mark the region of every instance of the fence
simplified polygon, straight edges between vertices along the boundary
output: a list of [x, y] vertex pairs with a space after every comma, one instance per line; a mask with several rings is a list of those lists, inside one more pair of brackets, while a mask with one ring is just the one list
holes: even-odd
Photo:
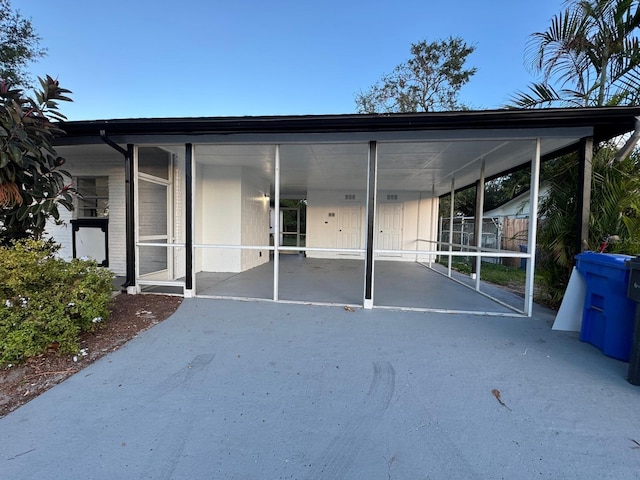
[[[482, 248], [486, 248], [517, 251], [521, 251], [521, 245], [527, 245], [529, 217], [514, 216], [483, 217], [482, 228]], [[475, 217], [453, 217], [453, 230], [450, 235], [451, 227], [449, 218], [441, 217], [439, 228], [439, 239], [441, 243], [451, 243], [459, 246], [459, 251], [471, 250], [476, 244], [475, 235]], [[520, 259], [514, 258], [483, 258], [484, 262], [499, 263], [511, 266], [520, 266]]]

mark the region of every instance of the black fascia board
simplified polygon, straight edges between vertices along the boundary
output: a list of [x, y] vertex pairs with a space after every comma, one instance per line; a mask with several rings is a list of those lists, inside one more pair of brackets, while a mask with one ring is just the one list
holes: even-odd
[[593, 108], [467, 111], [408, 114], [383, 114], [365, 115], [361, 114], [290, 116], [232, 117], [161, 118], [120, 119], [64, 122], [59, 125], [67, 134], [56, 143], [66, 144], [64, 138], [95, 137], [104, 129], [109, 135], [182, 135], [237, 134], [312, 133], [326, 133], [465, 130], [548, 128], [593, 127], [594, 139], [600, 141], [631, 131], [635, 128], [636, 117], [640, 116], [640, 107], [599, 107]]

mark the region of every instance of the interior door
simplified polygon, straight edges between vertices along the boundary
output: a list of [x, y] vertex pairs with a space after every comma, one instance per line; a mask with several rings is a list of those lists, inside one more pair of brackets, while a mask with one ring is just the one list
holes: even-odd
[[[338, 240], [337, 242], [338, 248], [349, 249], [357, 249], [361, 248], [362, 205], [358, 202], [341, 202], [338, 214]], [[361, 255], [358, 253], [353, 253], [343, 252], [340, 254], [349, 255]]]
[[[382, 250], [400, 250], [402, 246], [403, 203], [396, 202], [382, 203], [378, 204], [377, 213], [377, 224], [378, 228], [377, 249]], [[391, 257], [400, 257], [401, 253], [381, 253], [380, 256]]]

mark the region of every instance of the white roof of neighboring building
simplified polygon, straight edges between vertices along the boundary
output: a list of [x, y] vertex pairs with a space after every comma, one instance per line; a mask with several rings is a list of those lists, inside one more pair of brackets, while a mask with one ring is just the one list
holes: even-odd
[[[530, 191], [528, 190], [500, 206], [490, 211], [485, 212], [484, 217], [514, 216], [530, 216]], [[543, 199], [548, 195], [549, 187], [547, 184], [541, 184], [539, 191], [539, 201]]]

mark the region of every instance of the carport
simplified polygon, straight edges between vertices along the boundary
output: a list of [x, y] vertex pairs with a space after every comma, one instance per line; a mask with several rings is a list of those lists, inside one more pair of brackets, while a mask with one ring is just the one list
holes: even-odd
[[[464, 285], [465, 293], [493, 297], [495, 308], [482, 306], [475, 313], [532, 315], [536, 232], [536, 215], [529, 224], [527, 253], [476, 247], [462, 253], [455, 244], [437, 242], [439, 196], [476, 184], [482, 193], [485, 181], [518, 168], [531, 168], [531, 210], [536, 213], [540, 162], [566, 153], [579, 151], [584, 179], [580, 200], [587, 207], [576, 225], [582, 233], [588, 225], [591, 146], [634, 130], [638, 107], [517, 111], [450, 112], [425, 114], [163, 119], [131, 119], [67, 123], [62, 144], [85, 155], [107, 143], [122, 154], [125, 168], [126, 288], [132, 293], [147, 289], [171, 289], [185, 296], [205, 296], [308, 303], [348, 304], [368, 308], [401, 308], [430, 311], [468, 311], [453, 304], [441, 308], [435, 282], [449, 281], [452, 289]], [[516, 306], [497, 298], [478, 280], [483, 258], [526, 258], [527, 282], [524, 301]], [[306, 206], [306, 230], [289, 232], [282, 228], [281, 205], [285, 199]], [[457, 279], [450, 266], [455, 256], [475, 257], [477, 276], [473, 282]], [[336, 294], [318, 296], [294, 293], [334, 288]], [[237, 289], [217, 290], [211, 285], [235, 282]], [[483, 211], [483, 194], [477, 195], [477, 213]], [[258, 277], [257, 291], [245, 288]], [[395, 288], [402, 303], [388, 296]], [[343, 299], [346, 288], [359, 293]], [[335, 287], [349, 277], [348, 288]], [[444, 270], [435, 262], [447, 258]], [[322, 270], [334, 274], [321, 277]]]

